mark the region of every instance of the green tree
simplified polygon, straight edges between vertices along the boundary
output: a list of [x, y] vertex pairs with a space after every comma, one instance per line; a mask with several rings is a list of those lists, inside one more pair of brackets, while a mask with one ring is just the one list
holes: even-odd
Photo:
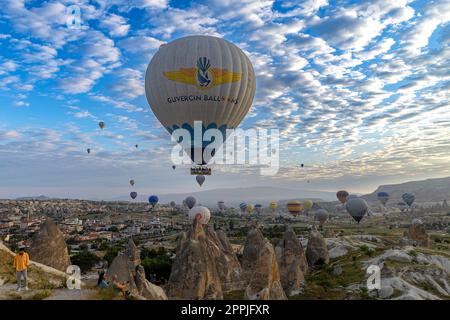
[[82, 272], [84, 273], [88, 271], [94, 267], [94, 265], [100, 261], [100, 258], [98, 257], [94, 254], [86, 250], [84, 250], [71, 257], [72, 264], [79, 266]]

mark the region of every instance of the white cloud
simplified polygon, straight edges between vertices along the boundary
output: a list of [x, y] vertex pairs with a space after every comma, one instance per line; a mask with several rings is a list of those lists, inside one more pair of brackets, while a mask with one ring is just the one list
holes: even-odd
[[109, 35], [113, 37], [121, 37], [126, 36], [129, 31], [131, 25], [127, 24], [127, 20], [123, 17], [115, 14], [107, 14], [101, 19], [100, 26], [105, 29], [108, 30]]

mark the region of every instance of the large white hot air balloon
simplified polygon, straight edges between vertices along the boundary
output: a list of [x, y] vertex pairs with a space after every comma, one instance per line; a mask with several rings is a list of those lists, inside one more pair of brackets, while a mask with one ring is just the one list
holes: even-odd
[[201, 206], [196, 206], [191, 209], [190, 210], [188, 215], [189, 215], [190, 220], [191, 220], [199, 219], [200, 224], [204, 225], [208, 224], [209, 221], [211, 216], [209, 209], [205, 207]]
[[[145, 90], [147, 99], [153, 112], [165, 128], [171, 133], [176, 129], [183, 128], [189, 131], [191, 135], [191, 141], [179, 141], [185, 151], [196, 164], [206, 164], [211, 158], [199, 152], [194, 152], [194, 148], [203, 151], [210, 142], [204, 141], [194, 145], [194, 128], [200, 129], [202, 134], [208, 128], [218, 128], [222, 133], [225, 140], [225, 129], [232, 129], [237, 127], [243, 119], [251, 106], [255, 93], [256, 84], [253, 67], [249, 59], [242, 50], [233, 44], [223, 39], [211, 36], [188, 36], [173, 41], [159, 48], [148, 65], [145, 80]], [[219, 148], [223, 141], [214, 141], [209, 148], [209, 154], [214, 155], [214, 150]], [[201, 121], [201, 126], [196, 122]]]

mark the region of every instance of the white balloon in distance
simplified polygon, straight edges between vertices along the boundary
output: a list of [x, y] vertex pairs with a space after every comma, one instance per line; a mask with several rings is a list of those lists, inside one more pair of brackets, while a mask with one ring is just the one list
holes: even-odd
[[[256, 82], [253, 67], [249, 59], [242, 50], [233, 44], [223, 39], [210, 36], [187, 36], [173, 41], [160, 48], [153, 57], [148, 66], [145, 79], [145, 91], [148, 102], [155, 115], [164, 127], [171, 133], [178, 128], [187, 129], [191, 134], [191, 142], [183, 143], [183, 148], [193, 161], [200, 164], [205, 164], [210, 159], [194, 159], [193, 144], [194, 121], [202, 121], [202, 131], [211, 128], [216, 128], [220, 130], [225, 138], [225, 130], [236, 128], [247, 114], [255, 96]], [[203, 150], [209, 143], [208, 141], [200, 146]], [[217, 148], [224, 142], [213, 142]]]
[[201, 206], [196, 206], [189, 210], [189, 219], [193, 221], [197, 218], [195, 217], [199, 217], [199, 220], [200, 224], [204, 225], [208, 224], [209, 221], [211, 216], [209, 209], [205, 207]]

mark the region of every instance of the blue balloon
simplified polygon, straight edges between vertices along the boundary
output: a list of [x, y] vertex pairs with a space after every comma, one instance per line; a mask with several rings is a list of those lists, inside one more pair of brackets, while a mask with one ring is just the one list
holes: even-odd
[[156, 195], [153, 195], [148, 198], [148, 202], [153, 206], [154, 206], [158, 203], [159, 199]]
[[240, 206], [239, 206], [242, 211], [245, 212], [247, 208], [247, 204], [245, 203], [241, 203]]

